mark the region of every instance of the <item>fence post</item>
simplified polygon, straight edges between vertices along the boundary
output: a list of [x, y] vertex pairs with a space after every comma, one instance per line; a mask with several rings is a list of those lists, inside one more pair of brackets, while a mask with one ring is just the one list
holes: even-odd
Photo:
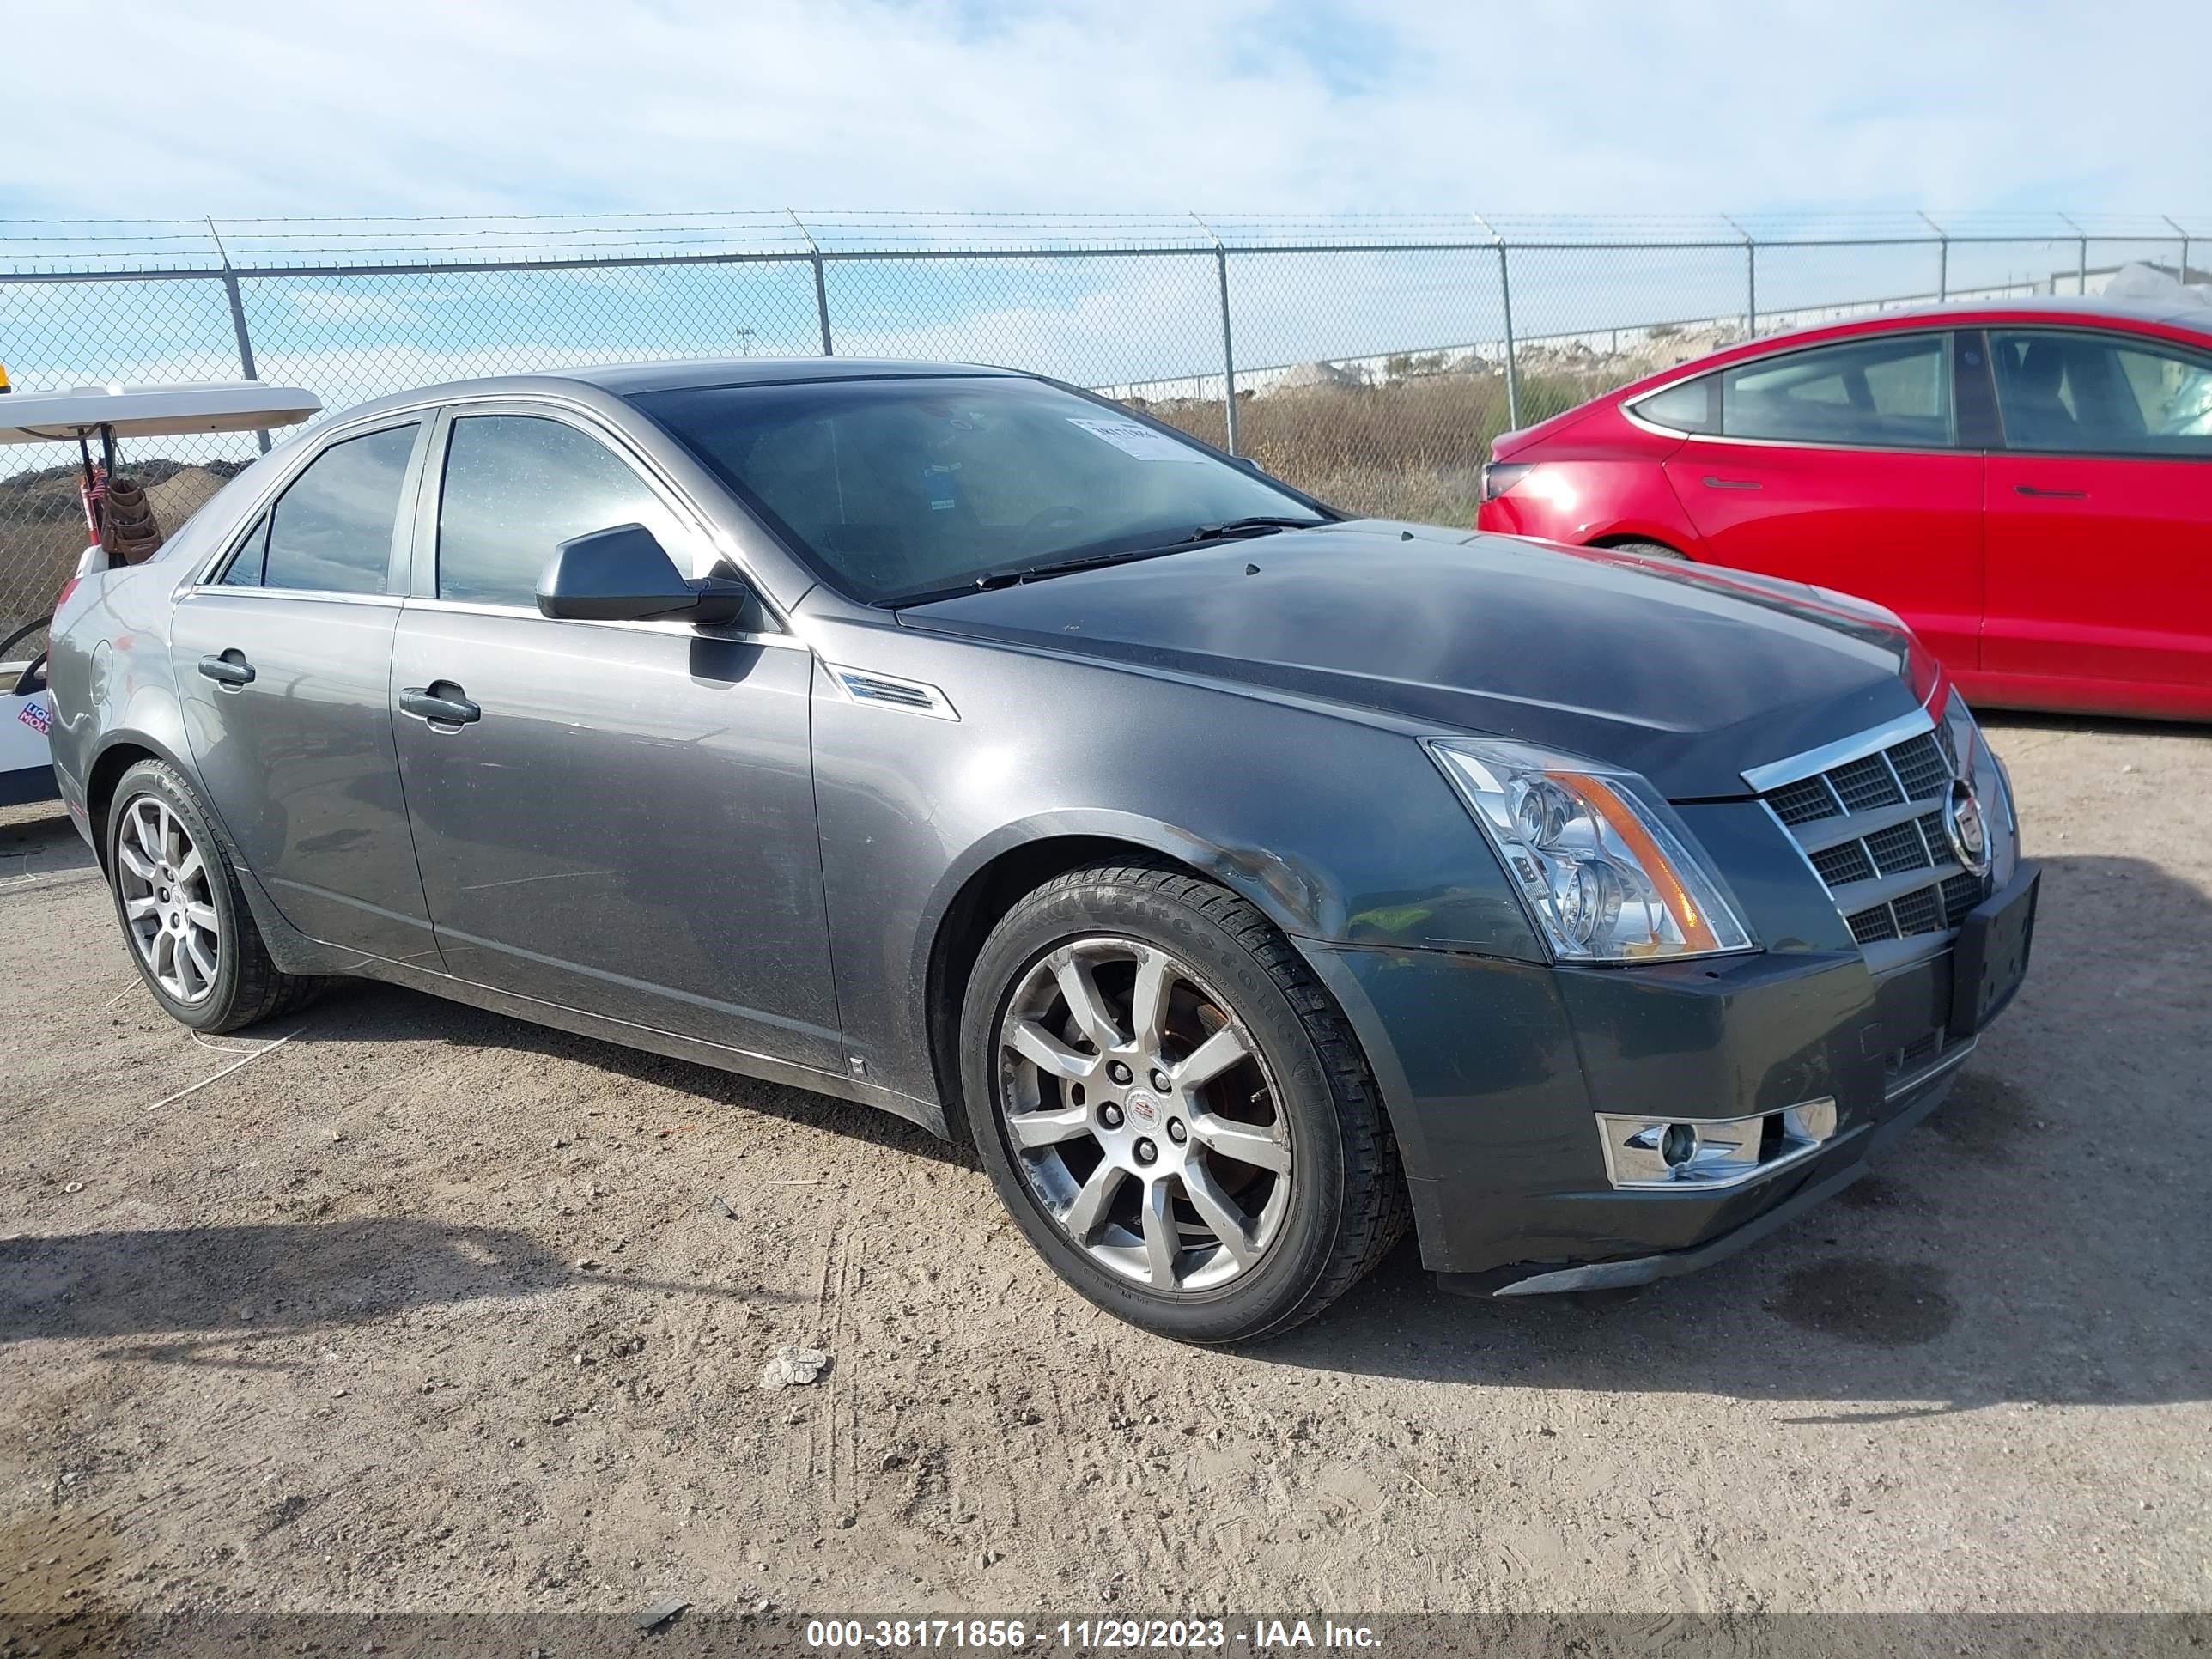
[[1479, 225], [1492, 236], [1498, 253], [1504, 338], [1504, 368], [1506, 380], [1508, 429], [1517, 429], [1520, 424], [1517, 355], [1515, 339], [1510, 290], [1509, 251], [1504, 238], [1480, 214], [1473, 216]]
[[2088, 237], [2080, 226], [2069, 216], [2062, 213], [2057, 216], [2075, 232], [2078, 239], [2077, 293], [2086, 296], [2088, 270]]
[[[219, 255], [237, 349], [244, 380], [255, 382], [258, 378], [239, 283], [211, 216], [206, 220]], [[256, 431], [258, 447], [264, 455], [270, 452], [271, 443], [267, 429]]]
[[1724, 222], [1742, 238], [1747, 257], [1747, 300], [1746, 323], [1747, 337], [1755, 336], [1757, 332], [1758, 313], [1756, 257], [1757, 245], [1753, 236], [1731, 218], [1723, 216]]
[[827, 294], [823, 258], [816, 241], [794, 210], [787, 208], [787, 212], [807, 244], [816, 295], [821, 353], [825, 357], [834, 355]]
[[1194, 212], [1190, 216], [1212, 241], [1217, 272], [1224, 376], [1224, 401], [1226, 449], [1231, 456], [1239, 454], [1239, 415], [1237, 408], [1231, 308], [1225, 247], [1218, 234]]
[[2190, 253], [2191, 239], [2188, 231], [2168, 216], [2160, 215], [2161, 218], [2178, 234], [2180, 246], [2179, 280], [2185, 284], [2190, 281]]
[[1938, 239], [1939, 257], [1938, 276], [1938, 299], [1941, 302], [1948, 300], [1948, 234], [1923, 211], [1917, 215], [1936, 232]]

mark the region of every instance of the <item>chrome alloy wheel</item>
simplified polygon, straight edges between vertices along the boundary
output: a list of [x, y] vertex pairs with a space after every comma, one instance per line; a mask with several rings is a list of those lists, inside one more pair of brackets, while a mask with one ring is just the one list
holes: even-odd
[[165, 801], [151, 794], [139, 796], [127, 805], [116, 848], [118, 885], [127, 929], [145, 966], [161, 989], [178, 1002], [195, 1005], [213, 993], [222, 948], [221, 923], [205, 860], [180, 819]]
[[997, 1037], [999, 1107], [1018, 1165], [1044, 1211], [1097, 1263], [1154, 1291], [1173, 1294], [1213, 1290], [1256, 1267], [1273, 1243], [1289, 1211], [1293, 1172], [1289, 1125], [1260, 1048], [1218, 996], [1187, 966], [1160, 949], [1127, 938], [1091, 937], [1057, 947], [1024, 974], [1000, 1017]]

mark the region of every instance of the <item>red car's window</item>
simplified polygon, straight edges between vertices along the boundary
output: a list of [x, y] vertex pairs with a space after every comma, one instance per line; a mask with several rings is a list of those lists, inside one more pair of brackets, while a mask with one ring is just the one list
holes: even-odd
[[1831, 344], [1736, 365], [1720, 373], [1720, 426], [1722, 435], [1811, 443], [1944, 448], [1953, 443], [1949, 336], [1932, 333], [1878, 337]]
[[2212, 458], [2212, 360], [2140, 339], [2054, 330], [1993, 331], [1991, 344], [2008, 447], [2045, 452]]

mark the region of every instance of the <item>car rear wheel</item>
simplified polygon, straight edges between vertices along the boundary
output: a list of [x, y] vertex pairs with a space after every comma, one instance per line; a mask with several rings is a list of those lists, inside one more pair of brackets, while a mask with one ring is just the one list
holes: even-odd
[[1088, 1298], [1131, 1322], [1185, 1341], [1226, 1344], [1278, 1334], [1316, 1314], [1372, 1267], [1406, 1230], [1407, 1199], [1396, 1152], [1367, 1066], [1348, 1025], [1286, 939], [1252, 906], [1224, 889], [1163, 866], [1130, 865], [1080, 869], [1048, 883], [1018, 902], [986, 940], [969, 985], [963, 1021], [963, 1084], [971, 1127], [987, 1170], [1018, 1224], [1055, 1269]]
[[1687, 555], [1667, 544], [1648, 540], [1634, 540], [1607, 544], [1607, 550], [1618, 550], [1654, 558], [1687, 562]]
[[119, 922], [141, 975], [165, 1011], [191, 1029], [213, 1033], [234, 1030], [299, 1006], [319, 988], [319, 981], [283, 974], [275, 966], [256, 927], [228, 858], [186, 781], [167, 764], [149, 759], [131, 767], [118, 783], [107, 824], [107, 867]]

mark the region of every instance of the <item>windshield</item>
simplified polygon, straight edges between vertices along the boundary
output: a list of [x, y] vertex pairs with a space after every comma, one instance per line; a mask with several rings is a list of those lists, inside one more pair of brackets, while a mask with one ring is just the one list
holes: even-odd
[[867, 603], [898, 603], [1073, 560], [1129, 556], [1186, 543], [1205, 528], [1259, 517], [1320, 522], [1307, 503], [1195, 445], [1069, 392], [1027, 378], [973, 376], [690, 388], [636, 395], [632, 401], [679, 440], [839, 588]]

